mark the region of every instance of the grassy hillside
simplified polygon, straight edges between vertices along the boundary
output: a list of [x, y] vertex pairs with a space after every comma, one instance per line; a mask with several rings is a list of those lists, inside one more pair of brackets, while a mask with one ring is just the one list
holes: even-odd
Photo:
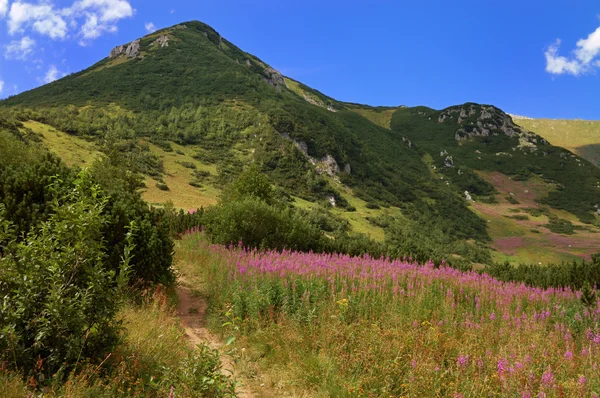
[[596, 165], [600, 167], [600, 121], [574, 120], [536, 119], [521, 118], [517, 118], [516, 123], [530, 130], [535, 132], [546, 139], [554, 145], [562, 147], [567, 149]]

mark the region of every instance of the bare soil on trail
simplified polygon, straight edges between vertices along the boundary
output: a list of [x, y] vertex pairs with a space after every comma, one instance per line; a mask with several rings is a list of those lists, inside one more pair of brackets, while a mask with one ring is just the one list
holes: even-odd
[[[181, 281], [177, 288], [177, 295], [178, 299], [177, 312], [189, 342], [190, 346], [195, 347], [203, 343], [209, 346], [210, 348], [219, 350], [222, 367], [222, 373], [229, 376], [233, 374], [235, 370], [235, 364], [231, 357], [225, 354], [222, 349], [224, 345], [219, 338], [210, 332], [206, 326], [206, 316], [208, 305], [207, 300], [195, 293], [186, 285], [184, 281]], [[240, 398], [252, 398], [256, 397], [248, 387], [246, 380], [241, 379], [236, 374], [236, 380], [241, 383], [236, 386], [236, 396]]]

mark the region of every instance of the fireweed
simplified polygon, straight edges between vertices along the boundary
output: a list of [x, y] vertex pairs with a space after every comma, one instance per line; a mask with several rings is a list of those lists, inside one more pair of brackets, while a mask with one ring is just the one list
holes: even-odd
[[203, 234], [195, 231], [183, 237], [181, 252], [208, 281], [213, 309], [239, 320], [235, 331], [250, 346], [266, 348], [264, 366], [277, 365], [293, 369], [297, 384], [338, 396], [461, 396], [470, 397], [493, 396], [592, 396], [600, 391], [600, 305], [585, 308], [580, 300], [581, 292], [565, 289], [540, 289], [514, 283], [501, 282], [487, 275], [405, 260], [310, 253], [245, 250], [242, 246], [228, 248], [209, 244]]

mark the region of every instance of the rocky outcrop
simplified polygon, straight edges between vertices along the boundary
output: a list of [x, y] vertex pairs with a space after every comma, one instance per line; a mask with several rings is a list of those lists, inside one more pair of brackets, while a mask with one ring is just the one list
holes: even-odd
[[512, 117], [494, 106], [490, 106], [473, 104], [465, 104], [465, 105], [448, 108], [441, 112], [438, 118], [438, 123], [454, 123], [458, 125], [455, 135], [456, 141], [464, 141], [474, 137], [483, 137], [497, 135], [503, 135], [520, 139], [518, 147], [522, 149], [537, 150], [537, 143], [547, 143], [544, 139], [522, 128], [514, 123]]
[[328, 154], [324, 157], [323, 157], [317, 165], [317, 171], [321, 173], [325, 173], [331, 177], [335, 176], [341, 171], [335, 159], [330, 155]]
[[[289, 134], [285, 133], [279, 133], [283, 138], [291, 140], [296, 147], [304, 154], [312, 165], [315, 166], [316, 171], [320, 174], [324, 173], [337, 180], [337, 176], [341, 171], [339, 166], [337, 162], [333, 156], [329, 154], [318, 160], [308, 154], [308, 145], [303, 141], [298, 141], [292, 138]], [[351, 167], [349, 163], [344, 166], [344, 171], [349, 174], [351, 173]]]
[[348, 174], [351, 174], [351, 165], [349, 163], [344, 166], [344, 172]]
[[130, 43], [125, 51], [125, 55], [129, 58], [133, 58], [137, 57], [140, 51], [140, 45], [141, 41], [142, 40], [138, 39], [131, 43]]
[[114, 58], [123, 54], [125, 50], [125, 46], [118, 46], [116, 47], [110, 51], [109, 58]]
[[270, 67], [267, 67], [264, 71], [264, 79], [266, 83], [274, 87], [280, 91], [281, 87], [286, 87], [286, 84], [284, 79], [280, 72]]
[[113, 58], [118, 57], [122, 55], [125, 55], [130, 58], [134, 58], [138, 56], [140, 51], [140, 47], [141, 39], [138, 39], [128, 44], [115, 47], [109, 54], [109, 58]]
[[327, 198], [329, 202], [332, 207], [336, 207], [336, 201], [335, 196], [331, 195], [330, 195], [328, 196], [327, 197]]
[[153, 42], [152, 42], [151, 46], [167, 47], [169, 46], [169, 37], [168, 35], [164, 35], [162, 36], [161, 36]]

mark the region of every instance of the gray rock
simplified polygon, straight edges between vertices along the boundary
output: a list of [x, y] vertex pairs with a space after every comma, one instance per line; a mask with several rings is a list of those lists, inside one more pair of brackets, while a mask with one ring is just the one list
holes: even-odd
[[280, 72], [270, 67], [269, 67], [264, 70], [264, 75], [265, 75], [264, 79], [266, 83], [274, 87], [279, 90], [280, 90], [282, 86], [287, 87], [284, 79]]
[[473, 202], [473, 201], [472, 197], [468, 191], [465, 191], [464, 193], [465, 199], [469, 202]]
[[445, 167], [450, 168], [454, 167], [454, 162], [452, 156], [447, 156], [444, 161], [444, 163]]
[[168, 47], [169, 45], [169, 39], [168, 35], [164, 35], [162, 36], [161, 36], [152, 43], [151, 45], [154, 46], [156, 45], [161, 47]]
[[327, 198], [332, 207], [336, 207], [336, 201], [334, 196], [330, 195], [328, 196], [327, 197]]
[[317, 165], [317, 171], [321, 173], [325, 173], [332, 177], [336, 176], [340, 171], [340, 169], [335, 159], [330, 155], [328, 154], [320, 160], [320, 164]]
[[124, 53], [125, 49], [125, 47], [123, 46], [118, 46], [116, 47], [110, 51], [109, 58], [114, 58], [119, 56]]
[[128, 45], [125, 51], [125, 55], [129, 58], [133, 58], [137, 57], [140, 51], [140, 44], [141, 40], [137, 39]]
[[351, 174], [351, 165], [349, 163], [344, 166], [344, 170], [347, 174]]

